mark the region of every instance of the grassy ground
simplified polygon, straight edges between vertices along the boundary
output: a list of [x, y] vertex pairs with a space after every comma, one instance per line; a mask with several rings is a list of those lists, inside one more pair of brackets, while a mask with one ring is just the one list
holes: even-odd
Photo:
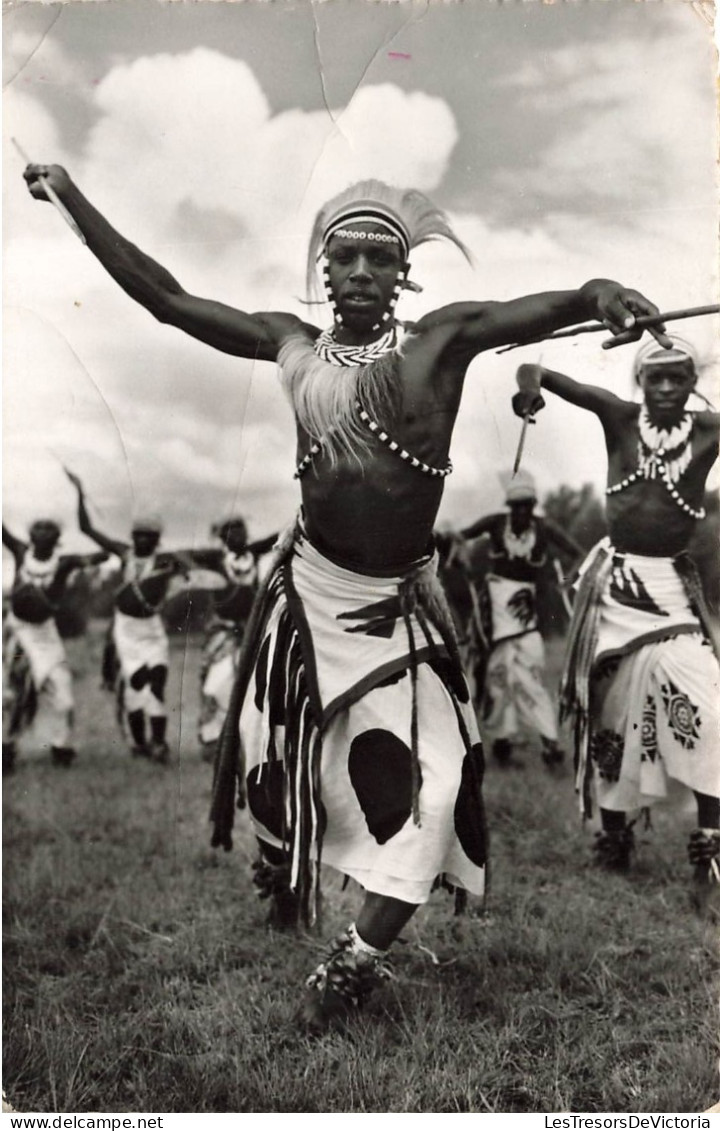
[[[174, 648], [169, 702], [187, 707], [171, 719], [175, 759], [168, 768], [130, 759], [115, 729], [111, 702], [98, 688], [99, 635], [71, 644], [78, 703], [79, 762], [71, 770], [54, 769], [43, 751], [28, 750], [4, 786], [4, 1090], [17, 1111], [66, 1112], [701, 1112], [717, 1101], [717, 929], [689, 911], [685, 841], [694, 819], [690, 810], [657, 812], [653, 830], [642, 834], [638, 863], [628, 877], [600, 874], [590, 864], [591, 831], [579, 823], [570, 777], [551, 778], [530, 750], [523, 770], [488, 769], [486, 796], [492, 832], [493, 866], [489, 914], [483, 919], [453, 918], [451, 901], [440, 892], [416, 916], [395, 948], [397, 978], [380, 992], [348, 1035], [307, 1040], [292, 1021], [301, 985], [325, 937], [345, 926], [358, 904], [358, 891], [328, 876], [323, 936], [275, 934], [264, 926], [264, 907], [253, 897], [248, 874], [253, 842], [241, 817], [232, 854], [209, 849], [208, 803], [211, 770], [198, 757], [194, 734], [198, 649]], [[551, 668], [557, 670], [559, 648], [552, 648]]]

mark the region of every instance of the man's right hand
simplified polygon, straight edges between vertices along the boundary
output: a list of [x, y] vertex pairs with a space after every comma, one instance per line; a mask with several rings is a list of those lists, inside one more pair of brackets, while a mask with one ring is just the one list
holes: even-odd
[[545, 407], [545, 402], [541, 395], [522, 391], [513, 395], [511, 403], [515, 414], [522, 418], [528, 417], [533, 418], [539, 410]]
[[26, 167], [23, 175], [31, 195], [36, 199], [45, 201], [49, 200], [43, 184], [43, 178], [60, 197], [69, 188], [71, 181], [65, 169], [58, 165], [47, 165], [31, 164]]

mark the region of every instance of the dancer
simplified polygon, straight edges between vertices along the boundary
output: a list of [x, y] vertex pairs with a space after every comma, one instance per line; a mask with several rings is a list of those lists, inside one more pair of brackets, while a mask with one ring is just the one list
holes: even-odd
[[599, 863], [610, 869], [627, 870], [635, 842], [627, 816], [666, 797], [671, 779], [693, 791], [699, 824], [689, 837], [688, 854], [700, 886], [719, 874], [720, 830], [719, 668], [699, 580], [686, 550], [696, 524], [704, 517], [703, 498], [707, 477], [718, 453], [719, 415], [711, 411], [688, 411], [686, 404], [698, 378], [695, 348], [678, 336], [670, 334], [672, 349], [662, 349], [650, 340], [637, 353], [633, 371], [644, 396], [641, 404], [623, 400], [601, 388], [584, 384], [544, 367], [524, 365], [519, 368], [515, 408], [519, 415], [542, 408], [541, 387], [597, 415], [603, 427], [608, 456], [607, 517], [610, 535], [591, 551], [582, 568], [573, 613], [561, 693], [561, 711], [572, 721], [578, 777], [586, 814], [591, 812], [591, 791], [597, 796], [602, 825], [594, 846]]
[[53, 765], [68, 767], [77, 756], [72, 739], [73, 707], [72, 675], [64, 646], [57, 627], [56, 614], [70, 576], [74, 571], [94, 566], [107, 560], [108, 553], [81, 554], [60, 554], [61, 527], [55, 519], [44, 517], [35, 519], [29, 529], [29, 542], [22, 541], [2, 526], [2, 541], [14, 558], [15, 570], [10, 597], [10, 609], [3, 627], [3, 773], [11, 772], [15, 766], [18, 740], [31, 724], [39, 709], [48, 735]]
[[481, 691], [481, 716], [483, 735], [492, 745], [492, 753], [500, 765], [509, 765], [513, 759], [513, 746], [519, 738], [521, 728], [540, 737], [542, 759], [548, 767], [558, 767], [565, 757], [559, 744], [555, 709], [544, 684], [545, 650], [537, 619], [537, 597], [538, 579], [553, 549], [574, 562], [582, 556], [582, 548], [552, 522], [535, 514], [537, 494], [532, 475], [519, 470], [508, 485], [505, 497], [509, 512], [487, 515], [460, 532], [464, 539], [486, 536], [490, 539], [489, 569], [484, 580], [488, 598], [491, 643], [484, 687]]
[[221, 588], [212, 590], [213, 611], [204, 646], [200, 677], [201, 689], [201, 709], [198, 733], [205, 761], [214, 761], [218, 742], [229, 706], [241, 643], [259, 581], [258, 558], [271, 551], [278, 534], [248, 544], [246, 523], [241, 516], [233, 516], [214, 526], [212, 532], [219, 537], [223, 547], [189, 551], [193, 564], [218, 573], [225, 583]]
[[121, 561], [121, 582], [115, 596], [111, 641], [117, 660], [115, 666], [107, 653], [103, 661], [103, 674], [107, 684], [114, 673], [120, 722], [127, 726], [133, 756], [144, 757], [163, 763], [168, 761], [170, 752], [167, 740], [167, 713], [165, 698], [169, 659], [168, 636], [160, 613], [172, 578], [179, 573], [187, 575], [189, 563], [181, 554], [158, 551], [163, 525], [156, 515], [140, 515], [133, 520], [130, 543], [112, 538], [96, 529], [89, 516], [82, 482], [76, 474], [66, 472], [78, 495], [78, 521], [81, 531]]
[[[231, 355], [277, 362], [295, 414], [302, 516], [288, 532], [253, 611], [216, 773], [215, 842], [229, 847], [236, 777], [247, 783], [250, 807], [275, 884], [286, 892], [288, 880], [309, 916], [317, 902], [320, 859], [357, 880], [366, 891], [360, 914], [309, 978], [302, 1013], [313, 1032], [343, 1022], [384, 974], [387, 949], [441, 876], [454, 887], [481, 895], [486, 855], [481, 793], [482, 751], [446, 604], [437, 582], [431, 535], [450, 465], [448, 452], [468, 366], [484, 350], [586, 319], [599, 317], [622, 342], [636, 338], [635, 317], [658, 309], [639, 293], [607, 280], [593, 280], [577, 290], [546, 292], [506, 302], [466, 302], [445, 306], [406, 328], [395, 317], [395, 303], [408, 282], [410, 251], [430, 239], [446, 239], [467, 254], [445, 217], [422, 193], [368, 181], [352, 186], [321, 209], [312, 232], [308, 257], [308, 281], [314, 282], [320, 259], [335, 314], [334, 326], [324, 332], [290, 313], [248, 313], [188, 294], [170, 274], [113, 229], [59, 166], [30, 165], [24, 173], [32, 196], [45, 200], [44, 177], [84, 234], [88, 247], [123, 289], [157, 318]], [[238, 709], [246, 767], [239, 767], [240, 741], [231, 721]]]

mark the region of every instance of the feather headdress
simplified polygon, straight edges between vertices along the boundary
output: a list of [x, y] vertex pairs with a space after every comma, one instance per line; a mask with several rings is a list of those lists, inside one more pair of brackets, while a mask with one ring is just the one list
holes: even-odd
[[378, 180], [370, 179], [352, 185], [326, 203], [317, 214], [311, 235], [308, 252], [306, 280], [308, 299], [319, 295], [317, 264], [335, 230], [351, 223], [370, 222], [381, 225], [396, 237], [406, 260], [412, 249], [430, 240], [445, 239], [454, 244], [471, 264], [471, 253], [453, 231], [445, 214], [420, 191], [412, 189], [399, 189]]

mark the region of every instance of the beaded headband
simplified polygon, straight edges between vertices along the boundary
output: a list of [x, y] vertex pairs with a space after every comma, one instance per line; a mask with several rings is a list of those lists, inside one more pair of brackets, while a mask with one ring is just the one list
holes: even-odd
[[[364, 205], [354, 205], [335, 215], [323, 231], [321, 243], [321, 253], [326, 250], [330, 238], [335, 234], [339, 234], [339, 230], [361, 223], [371, 223], [385, 228], [400, 246], [405, 260], [410, 252], [411, 241], [409, 232], [398, 216], [379, 205], [374, 203]], [[362, 238], [371, 238], [371, 234], [367, 233]], [[353, 231], [353, 236], [360, 235]]]
[[387, 233], [379, 233], [356, 230], [351, 230], [342, 228], [334, 231], [332, 235], [351, 239], [364, 240], [391, 243], [396, 244], [400, 243], [398, 237]]
[[668, 335], [673, 346], [667, 349], [659, 345], [655, 339], [650, 339], [641, 346], [634, 359], [633, 372], [636, 379], [639, 375], [641, 370], [650, 367], [666, 364], [681, 364], [689, 361], [695, 369], [698, 364], [698, 355], [694, 346], [678, 335]]

